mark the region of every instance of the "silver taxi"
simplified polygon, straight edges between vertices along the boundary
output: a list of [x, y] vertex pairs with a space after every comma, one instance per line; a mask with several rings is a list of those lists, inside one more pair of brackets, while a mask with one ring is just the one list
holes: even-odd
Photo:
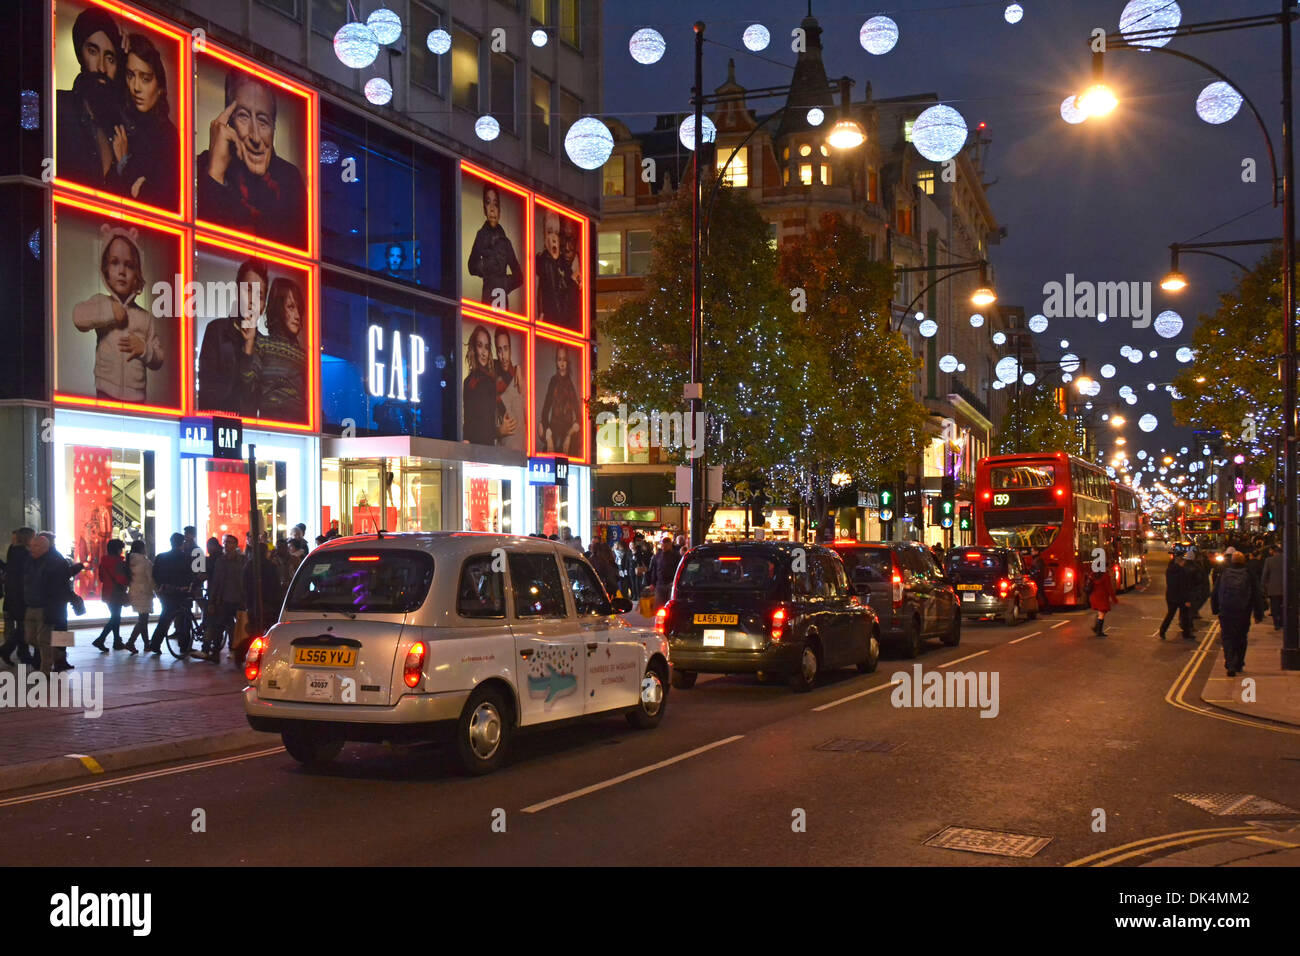
[[329, 762], [347, 741], [410, 741], [452, 736], [462, 765], [471, 774], [489, 773], [500, 765], [516, 730], [597, 714], [624, 713], [633, 728], [654, 728], [663, 717], [671, 674], [667, 642], [651, 629], [634, 627], [620, 617], [631, 604], [609, 598], [587, 558], [572, 548], [545, 539], [470, 532], [366, 535], [335, 539], [313, 550], [295, 573], [278, 623], [253, 643], [245, 663], [244, 709], [255, 730], [280, 733], [290, 756], [311, 767]]

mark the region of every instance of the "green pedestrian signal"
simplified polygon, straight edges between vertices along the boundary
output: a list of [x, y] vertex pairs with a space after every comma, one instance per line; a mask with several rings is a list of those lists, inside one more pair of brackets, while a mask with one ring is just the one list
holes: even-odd
[[878, 488], [879, 510], [879, 517], [882, 522], [889, 522], [894, 519], [895, 501], [895, 496], [894, 489], [890, 486], [881, 486]]
[[959, 509], [958, 526], [960, 530], [965, 531], [971, 530], [972, 526], [971, 506], [964, 506]]

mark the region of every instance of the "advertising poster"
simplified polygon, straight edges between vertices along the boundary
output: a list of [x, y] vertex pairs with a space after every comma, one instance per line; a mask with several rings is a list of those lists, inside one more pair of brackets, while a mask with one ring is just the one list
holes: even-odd
[[525, 321], [529, 286], [526, 272], [529, 205], [527, 191], [462, 162], [461, 181], [461, 248], [463, 257], [461, 283], [463, 301], [507, 313]]
[[53, 51], [55, 174], [62, 185], [122, 198], [128, 205], [148, 207], [174, 217], [183, 216], [181, 131], [187, 127], [188, 79], [186, 74], [189, 35], [135, 11], [131, 16], [89, 0], [57, 0], [54, 6]]
[[534, 208], [534, 243], [533, 252], [535, 292], [533, 299], [535, 318], [537, 322], [582, 335], [586, 335], [588, 290], [585, 279], [588, 244], [588, 220], [537, 196]]
[[199, 225], [218, 228], [301, 252], [310, 252], [314, 239], [314, 204], [308, 200], [314, 181], [311, 162], [314, 158], [314, 95], [283, 78], [208, 45], [195, 53], [195, 116], [194, 131], [196, 216]]
[[204, 459], [203, 463], [207, 478], [208, 534], [222, 540], [225, 534], [235, 534], [242, 550], [246, 545], [246, 537], [249, 530], [249, 482], [247, 466], [244, 462]]
[[461, 384], [462, 398], [462, 441], [507, 448], [526, 454], [529, 430], [531, 393], [527, 377], [529, 336], [527, 330], [483, 315], [466, 311], [461, 322], [464, 377]]
[[85, 446], [69, 446], [68, 451], [71, 466], [68, 471], [72, 485], [73, 509], [73, 525], [76, 536], [73, 561], [84, 564], [85, 568], [73, 581], [75, 592], [86, 600], [98, 600], [100, 587], [97, 572], [107, 544], [113, 535], [112, 452], [109, 448]]
[[186, 308], [193, 311], [194, 338], [197, 348], [196, 414], [229, 414], [247, 420], [306, 427], [311, 423], [312, 393], [315, 378], [310, 318], [315, 304], [311, 269], [293, 262], [202, 241], [198, 243], [193, 295], [187, 297]]
[[54, 291], [55, 393], [60, 396], [73, 396], [111, 404], [122, 403], [145, 410], [179, 413], [186, 365], [182, 360], [183, 326], [174, 313], [176, 288], [181, 284], [184, 238], [180, 229], [133, 220], [81, 201], [60, 198], [55, 201], [55, 264]]
[[586, 463], [587, 400], [589, 393], [589, 367], [586, 344], [579, 342], [567, 342], [539, 334], [535, 337], [534, 354], [534, 404], [536, 419], [534, 454], [541, 455], [551, 454], [565, 456], [575, 463]]
[[457, 441], [456, 400], [456, 371], [459, 346], [454, 309], [360, 280], [327, 273], [322, 294], [321, 322], [323, 342], [321, 350], [322, 400], [325, 430], [359, 436], [382, 435], [409, 435]]

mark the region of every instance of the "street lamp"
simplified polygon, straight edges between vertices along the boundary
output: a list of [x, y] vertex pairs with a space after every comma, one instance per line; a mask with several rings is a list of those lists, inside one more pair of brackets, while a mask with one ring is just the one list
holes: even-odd
[[[1296, 206], [1293, 186], [1294, 164], [1292, 25], [1297, 16], [1293, 9], [1296, 0], [1282, 0], [1279, 13], [1247, 16], [1140, 31], [1105, 35], [1103, 50], [1134, 50], [1165, 53], [1198, 65], [1234, 89], [1249, 108], [1266, 140], [1273, 176], [1273, 204], [1283, 206], [1282, 254], [1283, 290], [1283, 352], [1279, 377], [1283, 386], [1283, 458], [1284, 462], [1283, 513], [1283, 646], [1280, 665], [1286, 670], [1300, 670], [1300, 569], [1297, 565], [1297, 540], [1300, 533], [1297, 510], [1300, 488], [1297, 484], [1297, 405], [1295, 247]], [[1280, 175], [1271, 136], [1256, 106], [1235, 82], [1212, 65], [1189, 54], [1150, 42], [1174, 37], [1211, 34], [1259, 27], [1281, 27], [1282, 168]], [[1075, 103], [1086, 118], [1103, 115], [1114, 94], [1106, 88], [1102, 74], [1103, 53], [1093, 51], [1093, 83], [1085, 93], [1086, 101]], [[1177, 287], [1177, 277], [1168, 277], [1172, 286]]]
[[914, 308], [931, 289], [954, 276], [979, 270], [980, 276], [979, 285], [971, 295], [970, 302], [977, 307], [985, 307], [997, 301], [997, 296], [988, 279], [987, 269], [988, 265], [987, 260], [981, 259], [940, 265], [929, 265], [909, 267], [897, 266], [894, 271], [899, 275], [920, 272], [936, 272], [941, 271], [946, 272], [925, 286], [900, 313], [898, 326], [894, 327], [891, 319], [891, 331], [901, 330], [902, 322], [912, 313]]
[[1247, 266], [1235, 259], [1209, 250], [1217, 248], [1227, 248], [1243, 246], [1270, 245], [1280, 241], [1280, 239], [1249, 239], [1217, 242], [1195, 243], [1175, 243], [1170, 245], [1171, 258], [1170, 271], [1161, 279], [1160, 287], [1167, 292], [1179, 292], [1186, 288], [1189, 283], [1186, 275], [1179, 268], [1180, 254], [1185, 252], [1218, 258], [1235, 266], [1247, 274], [1250, 270]]

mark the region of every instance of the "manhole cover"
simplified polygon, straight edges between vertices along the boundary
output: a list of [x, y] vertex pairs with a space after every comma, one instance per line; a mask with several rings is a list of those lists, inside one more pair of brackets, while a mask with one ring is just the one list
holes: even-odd
[[1021, 858], [1033, 857], [1049, 843], [1053, 838], [976, 828], [950, 826], [924, 841], [923, 845], [970, 852]]
[[1267, 799], [1252, 794], [1205, 792], [1192, 792], [1188, 793], [1176, 793], [1175, 797], [1217, 816], [1282, 815], [1294, 815], [1297, 811]]
[[814, 749], [822, 751], [839, 752], [857, 752], [890, 753], [898, 749], [902, 744], [885, 741], [877, 741], [850, 739], [833, 739], [816, 746]]

